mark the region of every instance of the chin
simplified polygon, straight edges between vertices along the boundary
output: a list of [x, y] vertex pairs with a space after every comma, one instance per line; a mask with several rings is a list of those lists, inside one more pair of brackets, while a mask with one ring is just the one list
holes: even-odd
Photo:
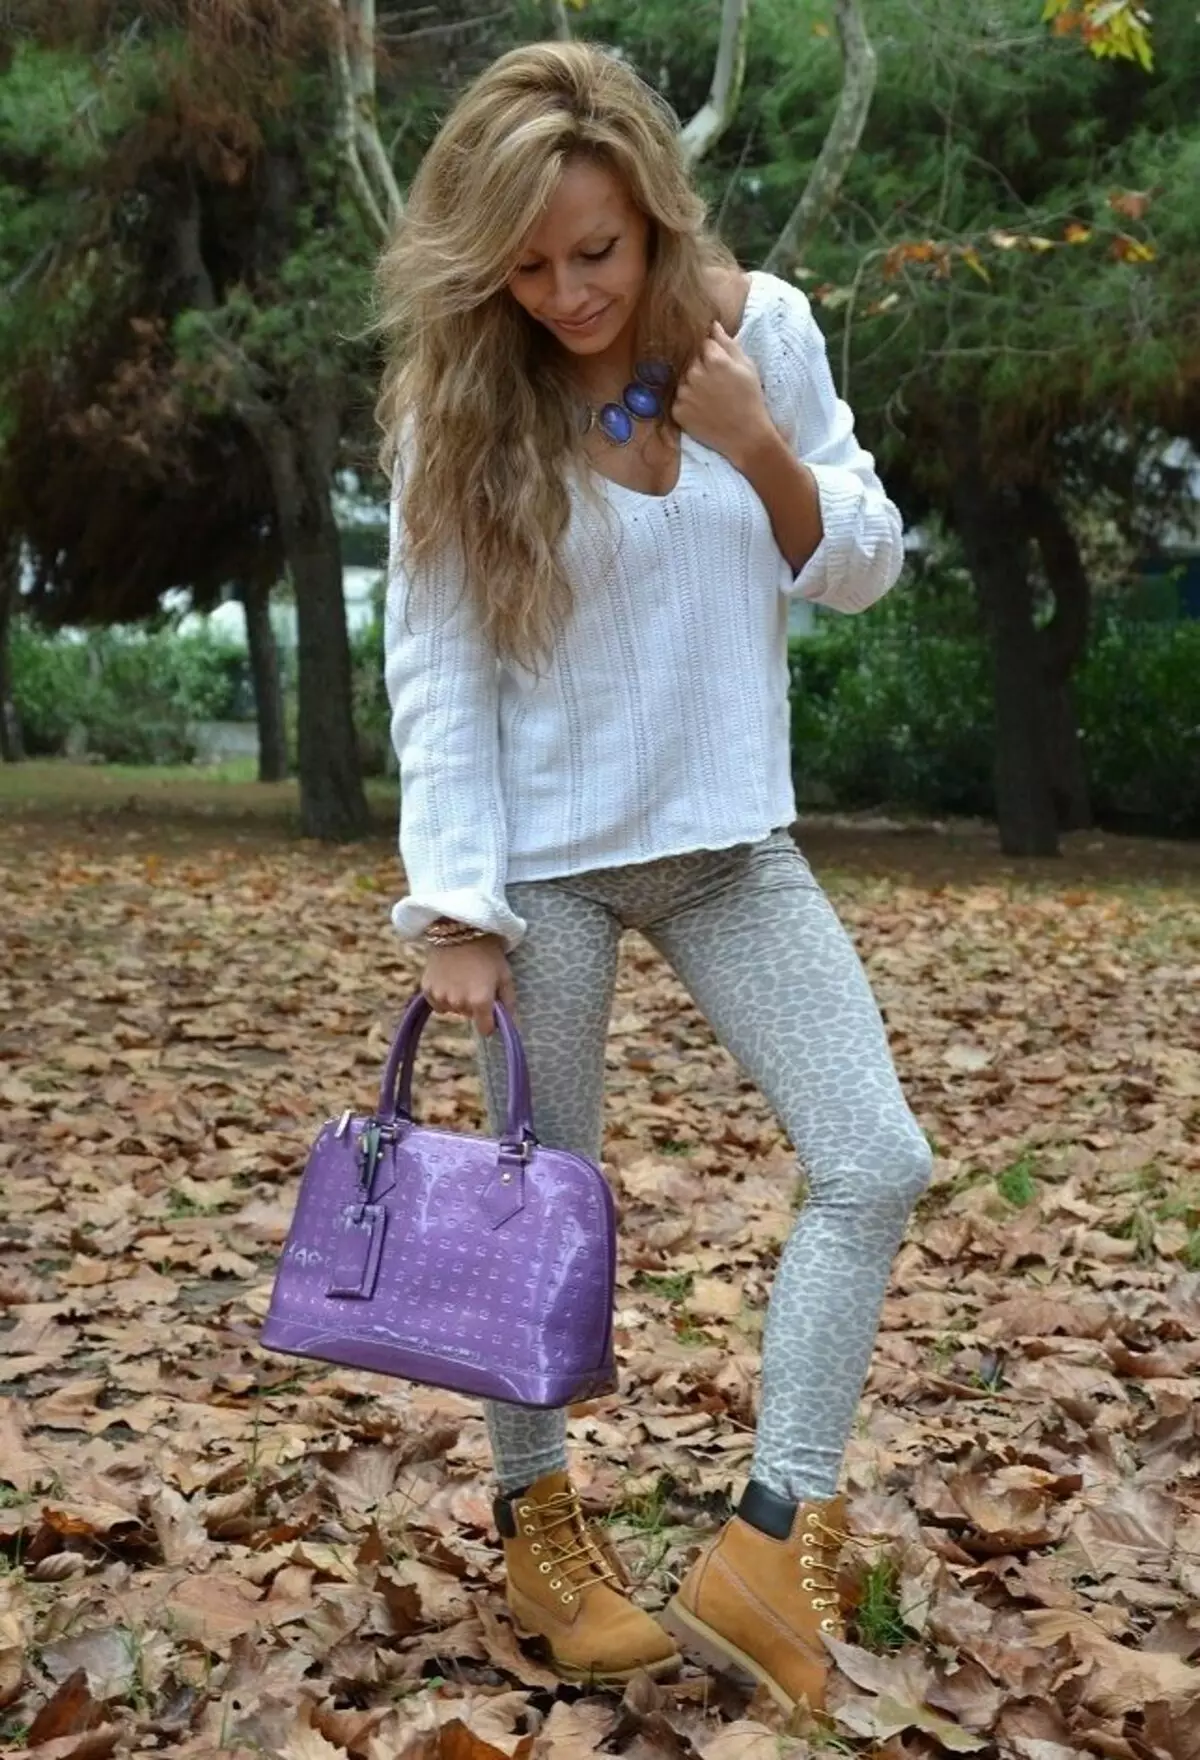
[[579, 355], [601, 352], [611, 343], [616, 332], [613, 328], [606, 326], [605, 329], [590, 337], [572, 337], [557, 331], [552, 332], [555, 339], [569, 352]]

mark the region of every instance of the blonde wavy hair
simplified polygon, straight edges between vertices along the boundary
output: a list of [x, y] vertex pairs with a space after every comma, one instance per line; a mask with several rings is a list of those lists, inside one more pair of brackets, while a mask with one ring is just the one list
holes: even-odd
[[418, 592], [421, 568], [449, 550], [460, 561], [479, 624], [498, 656], [532, 665], [546, 656], [572, 608], [572, 590], [557, 553], [571, 511], [566, 473], [574, 469], [595, 506], [603, 499], [584, 466], [578, 399], [557, 344], [506, 289], [530, 232], [573, 156], [590, 155], [617, 175], [648, 219], [648, 275], [638, 311], [637, 358], [658, 355], [682, 373], [702, 344], [717, 313], [706, 270], [737, 267], [733, 254], [706, 226], [706, 205], [691, 184], [679, 145], [677, 118], [668, 104], [615, 55], [590, 43], [546, 42], [521, 47], [498, 58], [467, 88], [443, 122], [412, 182], [406, 210], [377, 267], [377, 303], [388, 356], [377, 409], [384, 471], [403, 480], [401, 523], [404, 565]]

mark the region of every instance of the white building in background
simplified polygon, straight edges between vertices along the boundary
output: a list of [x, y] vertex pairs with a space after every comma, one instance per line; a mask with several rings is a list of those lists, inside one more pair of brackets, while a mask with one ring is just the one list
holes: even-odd
[[[189, 594], [165, 594], [163, 604], [168, 611], [184, 610], [179, 626], [182, 633], [207, 629], [210, 633], [246, 645], [246, 628], [243, 607], [238, 599], [228, 599], [207, 615], [185, 610], [189, 601]], [[373, 597], [383, 577], [379, 569], [351, 566], [343, 569], [343, 588], [348, 632], [351, 636], [371, 622], [374, 612]], [[271, 615], [277, 642], [283, 648], [294, 650], [296, 643], [296, 612], [294, 602], [280, 593], [273, 602]]]

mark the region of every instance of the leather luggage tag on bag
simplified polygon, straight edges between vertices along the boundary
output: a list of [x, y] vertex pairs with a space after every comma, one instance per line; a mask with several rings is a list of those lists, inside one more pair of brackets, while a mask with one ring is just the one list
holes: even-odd
[[338, 1227], [332, 1276], [326, 1294], [330, 1297], [354, 1297], [368, 1300], [373, 1295], [379, 1267], [386, 1222], [386, 1212], [381, 1204], [354, 1204], [345, 1207]]

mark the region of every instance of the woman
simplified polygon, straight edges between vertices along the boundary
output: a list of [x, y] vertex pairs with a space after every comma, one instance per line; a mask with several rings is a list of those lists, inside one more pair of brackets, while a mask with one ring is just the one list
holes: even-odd
[[[379, 278], [393, 348], [379, 408], [394, 479], [386, 669], [402, 788], [401, 849], [411, 891], [392, 913], [401, 934], [430, 944], [422, 987], [436, 1011], [466, 1016], [488, 1037], [496, 998], [520, 1008], [541, 1141], [599, 1158], [605, 1041], [621, 930], [637, 927], [672, 964], [724, 1044], [761, 1085], [807, 1166], [811, 1194], [782, 1257], [765, 1326], [760, 1422], [749, 1484], [732, 1519], [683, 1582], [664, 1622], [692, 1649], [763, 1681], [783, 1705], [822, 1705], [829, 1633], [839, 1632], [835, 1572], [844, 1523], [838, 1471], [868, 1365], [891, 1260], [930, 1168], [929, 1150], [901, 1094], [878, 1013], [854, 950], [793, 841], [786, 652], [788, 598], [859, 612], [886, 593], [902, 566], [902, 524], [834, 391], [821, 333], [801, 292], [766, 272], [743, 273], [711, 232], [683, 167], [674, 115], [619, 59], [586, 44], [542, 43], [503, 55], [461, 97], [425, 156]], [[617, 1562], [584, 1522], [567, 1473], [564, 1413], [488, 1407], [510, 1604], [520, 1629], [543, 1637], [562, 1676], [613, 1682], [678, 1664], [673, 1638], [630, 1600]], [[483, 1055], [495, 1130], [504, 1086], [497, 1040]]]

